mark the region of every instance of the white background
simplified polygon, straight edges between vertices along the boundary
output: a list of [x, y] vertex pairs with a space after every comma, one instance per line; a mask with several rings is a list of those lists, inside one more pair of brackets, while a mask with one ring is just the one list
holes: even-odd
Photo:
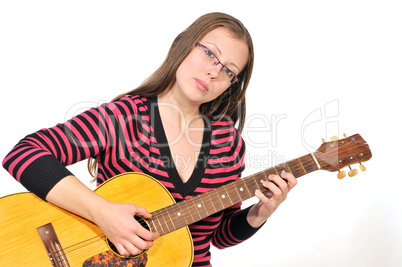
[[[366, 165], [368, 171], [360, 173], [355, 177], [338, 180], [335, 173], [320, 171], [301, 178], [297, 186], [260, 231], [245, 243], [223, 251], [213, 250], [213, 265], [221, 266], [402, 266], [402, 208], [400, 162], [400, 130], [402, 75], [402, 9], [397, 1], [259, 1], [152, 1], [38, 1], [2, 1], [0, 5], [0, 50], [1, 122], [0, 155], [2, 159], [22, 137], [37, 130], [63, 122], [80, 111], [102, 103], [137, 86], [161, 64], [175, 36], [201, 15], [213, 11], [226, 12], [240, 19], [250, 31], [255, 45], [255, 69], [248, 93], [247, 126], [243, 133], [247, 145], [248, 175], [276, 164], [308, 153], [321, 144], [321, 138], [329, 139], [332, 135], [360, 133], [370, 145], [373, 157]], [[0, 178], [0, 196], [25, 190], [2, 168]], [[88, 183], [89, 178], [85, 162], [69, 167], [79, 178]], [[254, 198], [244, 204], [255, 203]]]

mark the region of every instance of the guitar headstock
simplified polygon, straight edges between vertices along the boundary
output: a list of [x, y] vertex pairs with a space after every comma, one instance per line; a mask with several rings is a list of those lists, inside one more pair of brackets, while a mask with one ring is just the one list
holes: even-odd
[[341, 179], [345, 177], [345, 172], [340, 170], [345, 167], [349, 165], [350, 171], [348, 172], [349, 176], [354, 176], [357, 174], [357, 170], [350, 167], [350, 165], [359, 163], [362, 171], [366, 170], [364, 166], [361, 163], [369, 160], [372, 156], [369, 146], [366, 142], [359, 134], [354, 134], [356, 135], [349, 136], [339, 140], [335, 137], [331, 138], [332, 141], [324, 142], [317, 150], [314, 154], [323, 170], [332, 171], [339, 171], [338, 178]]

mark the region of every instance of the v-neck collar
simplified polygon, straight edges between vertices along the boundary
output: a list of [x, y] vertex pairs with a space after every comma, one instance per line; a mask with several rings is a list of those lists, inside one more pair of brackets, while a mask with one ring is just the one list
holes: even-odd
[[194, 191], [198, 186], [204, 174], [210, 148], [211, 134], [207, 119], [203, 116], [204, 130], [202, 144], [198, 158], [194, 169], [189, 179], [184, 183], [179, 174], [174, 163], [161, 118], [159, 110], [157, 98], [150, 98], [148, 107], [151, 117], [151, 123], [162, 157], [168, 160], [164, 160], [165, 164], [165, 168], [169, 177], [179, 193], [184, 198], [190, 193]]

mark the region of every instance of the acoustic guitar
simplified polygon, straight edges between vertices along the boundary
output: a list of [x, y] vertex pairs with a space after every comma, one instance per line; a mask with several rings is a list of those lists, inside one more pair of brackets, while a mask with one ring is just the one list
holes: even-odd
[[[135, 218], [146, 228], [161, 235], [150, 249], [141, 254], [126, 258], [119, 256], [116, 250], [95, 224], [44, 201], [28, 192], [9, 195], [0, 198], [0, 266], [139, 266], [170, 266], [174, 267], [191, 266], [193, 255], [193, 244], [188, 225], [249, 198], [253, 197], [256, 189], [267, 191], [261, 184], [271, 174], [279, 174], [283, 171], [291, 172], [296, 178], [317, 170], [338, 171], [338, 179], [344, 178], [346, 174], [341, 168], [349, 166], [349, 176], [355, 176], [357, 169], [351, 169], [350, 165], [368, 161], [372, 156], [368, 145], [359, 134], [342, 139], [325, 142], [314, 152], [225, 185], [187, 200], [176, 203], [165, 187], [155, 179], [147, 175], [139, 173], [125, 173], [110, 179], [98, 187], [94, 192], [111, 201], [121, 203], [132, 203], [146, 208], [152, 215], [152, 219]], [[365, 167], [360, 164], [360, 169], [364, 171]]]

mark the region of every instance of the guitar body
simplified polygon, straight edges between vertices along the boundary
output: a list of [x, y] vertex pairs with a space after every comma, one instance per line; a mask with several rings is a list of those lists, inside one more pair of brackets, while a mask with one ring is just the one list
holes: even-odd
[[[59, 266], [68, 266], [63, 264], [68, 262], [69, 266], [81, 266], [85, 264], [89, 266], [144, 266], [145, 261], [147, 267], [160, 266], [191, 266], [193, 257], [193, 242], [188, 228], [184, 227], [162, 236], [155, 240], [152, 248], [136, 258], [127, 260], [119, 257], [111, 252], [99, 227], [88, 221], [40, 199], [31, 193], [19, 193], [0, 198], [0, 266], [52, 266], [47, 250], [38, 232], [37, 228], [51, 223], [62, 249], [65, 260]], [[145, 207], [150, 213], [175, 203], [174, 199], [163, 185], [148, 175], [137, 173], [125, 173], [106, 181], [94, 191], [109, 201], [120, 203], [130, 203]], [[47, 230], [44, 235], [49, 234]]]
[[[255, 190], [268, 191], [260, 183], [272, 174], [279, 174], [284, 171], [290, 172], [297, 178], [317, 170], [339, 171], [337, 178], [342, 179], [346, 174], [341, 168], [359, 163], [362, 171], [367, 170], [361, 163], [370, 159], [372, 155], [368, 145], [358, 133], [340, 140], [336, 138], [332, 141], [323, 143], [316, 152], [291, 160], [250, 176], [232, 182], [192, 198], [175, 203], [174, 199], [163, 185], [148, 175], [137, 173], [125, 173], [108, 180], [94, 191], [109, 201], [120, 203], [130, 203], [144, 207], [152, 214], [152, 218], [144, 222], [143, 219], [138, 220], [144, 226], [162, 235], [153, 242], [153, 247], [144, 253], [133, 258], [123, 259], [114, 254], [99, 227], [84, 219], [59, 208], [38, 198], [33, 193], [21, 193], [0, 198], [0, 266], [97, 266], [114, 266], [153, 267], [158, 266], [187, 267], [192, 264], [194, 253], [192, 238], [187, 226], [231, 206], [254, 196]], [[356, 175], [357, 169], [351, 169], [348, 174], [352, 176]]]

